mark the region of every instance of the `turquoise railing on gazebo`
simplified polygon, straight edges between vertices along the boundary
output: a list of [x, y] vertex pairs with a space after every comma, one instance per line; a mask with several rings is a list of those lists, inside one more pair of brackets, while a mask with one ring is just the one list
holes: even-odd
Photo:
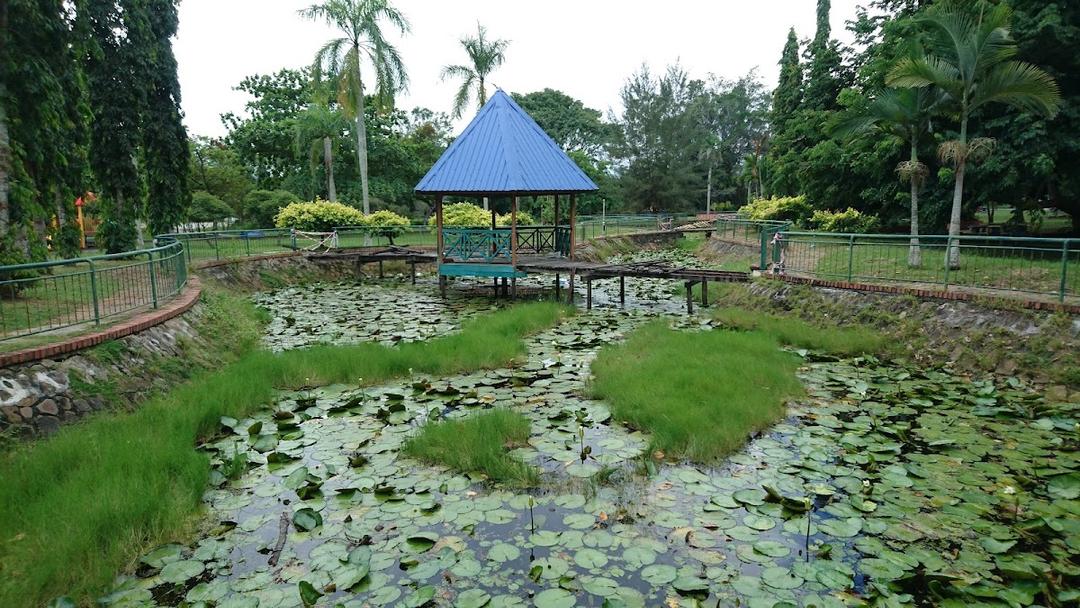
[[[498, 259], [509, 259], [511, 255], [511, 242], [512, 232], [510, 227], [498, 227], [494, 229], [470, 228], [443, 228], [444, 256], [456, 260], [482, 260], [489, 262]], [[568, 255], [570, 247], [570, 228], [565, 226], [518, 226], [517, 231], [517, 254], [538, 255], [553, 253]]]

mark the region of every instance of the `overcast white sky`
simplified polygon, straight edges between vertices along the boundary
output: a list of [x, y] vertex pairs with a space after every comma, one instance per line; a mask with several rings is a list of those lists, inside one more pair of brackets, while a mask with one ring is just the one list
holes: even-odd
[[[438, 80], [442, 65], [466, 62], [458, 39], [475, 31], [478, 19], [492, 36], [511, 40], [505, 63], [490, 80], [508, 92], [527, 92], [549, 87], [559, 89], [606, 113], [609, 108], [618, 109], [618, 93], [624, 82], [643, 62], [656, 72], [678, 60], [695, 77], [737, 78], [756, 66], [770, 88], [776, 85], [778, 60], [789, 28], [794, 26], [801, 40], [814, 35], [816, 0], [669, 0], [646, 2], [639, 0], [544, 0], [536, 3], [510, 0], [398, 0], [394, 3], [412, 21], [413, 33], [397, 42], [410, 74], [410, 90], [399, 98], [398, 107], [422, 106], [449, 113], [456, 84]], [[181, 0], [179, 33], [175, 44], [186, 124], [191, 134], [217, 136], [226, 133], [218, 116], [226, 111], [242, 112], [247, 96], [232, 89], [246, 76], [308, 65], [323, 42], [337, 35], [329, 27], [300, 20], [295, 11], [313, 0]], [[864, 0], [832, 0], [832, 36], [850, 43], [844, 24]]]

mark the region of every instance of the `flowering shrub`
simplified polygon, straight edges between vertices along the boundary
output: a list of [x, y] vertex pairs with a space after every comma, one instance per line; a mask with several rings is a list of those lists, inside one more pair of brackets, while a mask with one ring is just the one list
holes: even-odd
[[298, 230], [327, 232], [332, 230], [335, 226], [360, 225], [364, 223], [365, 218], [362, 212], [350, 206], [336, 202], [330, 202], [317, 199], [311, 202], [304, 202], [292, 203], [284, 207], [275, 217], [275, 226], [282, 228], [293, 228]]
[[[519, 226], [534, 225], [536, 222], [532, 215], [527, 212], [519, 210], [517, 214], [517, 225]], [[511, 226], [511, 214], [507, 213], [502, 215], [497, 215], [497, 226]]]
[[814, 229], [826, 232], [851, 233], [867, 233], [873, 231], [878, 225], [878, 218], [873, 215], [866, 215], [850, 207], [845, 210], [838, 212], [818, 210], [814, 212], [809, 221], [810, 226]]

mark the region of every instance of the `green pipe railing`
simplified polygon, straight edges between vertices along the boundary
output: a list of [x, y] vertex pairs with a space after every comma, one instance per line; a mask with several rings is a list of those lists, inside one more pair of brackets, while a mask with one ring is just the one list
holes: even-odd
[[852, 234], [790, 231], [780, 231], [778, 239], [762, 240], [762, 258], [770, 260], [775, 271], [792, 275], [851, 282], [882, 283], [904, 283], [934, 286], [946, 290], [961, 288], [999, 292], [1018, 292], [1051, 296], [1061, 302], [1080, 297], [1080, 239], [1064, 239], [1021, 237], [921, 235], [915, 238], [908, 235]]
[[159, 247], [114, 254], [17, 265], [0, 266], [0, 341], [86, 324], [100, 325], [106, 319], [144, 307], [156, 308], [181, 292], [188, 278], [184, 246], [177, 241]]

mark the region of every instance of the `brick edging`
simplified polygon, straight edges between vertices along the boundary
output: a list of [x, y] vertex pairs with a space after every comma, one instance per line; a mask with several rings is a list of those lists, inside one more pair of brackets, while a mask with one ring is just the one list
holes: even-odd
[[144, 312], [99, 331], [69, 338], [61, 342], [43, 345], [6, 353], [0, 353], [0, 368], [40, 360], [74, 352], [100, 344], [107, 341], [124, 337], [140, 332], [173, 318], [191, 309], [197, 302], [201, 293], [200, 279], [190, 275], [186, 286], [180, 295], [162, 307]]
[[[970, 293], [954, 291], [946, 291], [898, 286], [871, 284], [842, 281], [834, 281], [805, 277], [782, 275], [763, 274], [762, 276], [781, 281], [794, 284], [801, 284], [819, 287], [851, 290], [899, 295], [910, 295], [921, 298], [969, 302], [978, 299], [991, 299], [993, 298]], [[1044, 311], [1063, 312], [1070, 314], [1080, 314], [1080, 305], [1030, 300], [1019, 300], [1011, 298], [1001, 298], [1007, 302], [1016, 302], [1027, 309]]]

